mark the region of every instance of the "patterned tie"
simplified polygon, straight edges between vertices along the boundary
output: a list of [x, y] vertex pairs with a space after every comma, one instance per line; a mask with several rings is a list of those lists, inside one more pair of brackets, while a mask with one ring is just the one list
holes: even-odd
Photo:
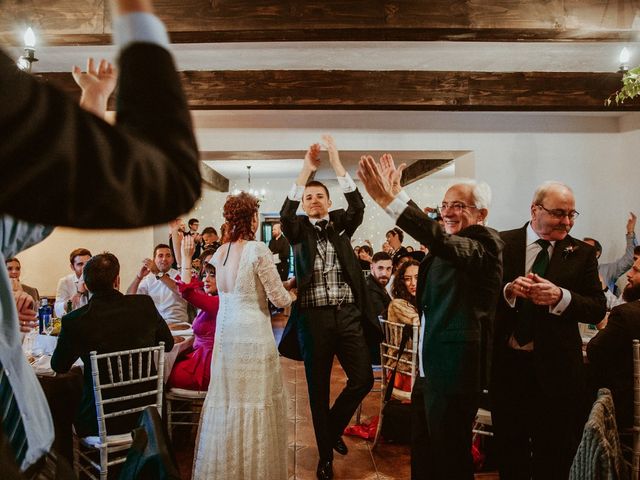
[[27, 439], [19, 409], [11, 386], [2, 364], [0, 362], [0, 420], [2, 424], [2, 428], [15, 454], [17, 465], [21, 465], [26, 455], [28, 447]]
[[[528, 300], [524, 300], [519, 314], [514, 332], [514, 337], [520, 346], [524, 346], [533, 340], [533, 324], [536, 311], [536, 307], [534, 303]], [[538, 239], [536, 242], [541, 248], [534, 261], [531, 272], [543, 277], [550, 262], [548, 248], [550, 244], [549, 240]]]

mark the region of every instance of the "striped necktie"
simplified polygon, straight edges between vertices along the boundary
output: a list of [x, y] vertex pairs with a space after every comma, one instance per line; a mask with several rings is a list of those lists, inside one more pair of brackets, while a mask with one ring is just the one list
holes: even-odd
[[4, 368], [0, 362], [0, 420], [4, 434], [5, 434], [15, 454], [17, 465], [20, 467], [26, 455], [28, 447], [27, 439], [19, 408], [15, 399], [14, 393]]

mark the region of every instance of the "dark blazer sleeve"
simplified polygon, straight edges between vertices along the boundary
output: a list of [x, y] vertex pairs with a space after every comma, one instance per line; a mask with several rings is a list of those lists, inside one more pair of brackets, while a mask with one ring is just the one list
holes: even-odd
[[470, 236], [452, 235], [445, 233], [437, 222], [429, 217], [412, 202], [411, 202], [403, 212], [396, 223], [399, 227], [421, 243], [427, 246], [431, 254], [453, 263], [457, 268], [470, 269], [476, 269], [484, 266], [488, 258], [495, 259], [500, 256], [503, 245], [497, 234], [491, 234], [488, 228], [478, 225], [474, 225], [466, 228], [465, 231], [470, 233]]
[[160, 343], [160, 342], [164, 342], [165, 351], [167, 352], [171, 351], [174, 345], [174, 339], [170, 329], [166, 323], [157, 310], [154, 304], [151, 301], [151, 307], [153, 308], [156, 318], [156, 345]]
[[588, 257], [586, 260], [585, 267], [579, 278], [579, 283], [576, 284], [574, 288], [567, 288], [571, 293], [571, 300], [566, 310], [562, 313], [561, 317], [571, 318], [578, 322], [596, 324], [600, 322], [604, 317], [606, 313], [606, 301], [599, 278], [597, 260], [595, 254], [595, 250], [589, 248]]
[[624, 319], [617, 306], [610, 313], [607, 325], [604, 329], [598, 332], [589, 342], [586, 349], [589, 362], [589, 368], [599, 370], [606, 371], [611, 365], [611, 357], [616, 356], [617, 352], [631, 348], [631, 340], [624, 326]]
[[124, 49], [120, 56], [119, 92], [117, 102], [117, 123], [115, 127], [82, 109], [62, 92], [15, 68], [15, 62], [0, 51], [0, 168], [5, 178], [11, 178], [0, 193], [0, 210], [30, 222], [86, 228], [132, 227], [161, 223], [189, 210], [200, 194], [200, 179], [197, 148], [186, 102], [169, 52], [157, 45], [136, 43]]
[[351, 237], [362, 223], [364, 215], [365, 205], [362, 196], [357, 189], [355, 191], [344, 194], [348, 204], [348, 207], [346, 211], [338, 211], [341, 213], [331, 218], [334, 224], [334, 228], [339, 232], [344, 230], [347, 236]]
[[79, 358], [81, 353], [77, 347], [83, 343], [78, 339], [74, 333], [74, 326], [72, 325], [75, 317], [71, 318], [65, 315], [62, 320], [62, 325], [56, 346], [51, 359], [51, 368], [58, 373], [64, 373], [70, 370], [74, 362]]
[[283, 232], [293, 245], [302, 241], [304, 237], [301, 220], [296, 214], [300, 201], [291, 200], [287, 197], [280, 211], [280, 220]]

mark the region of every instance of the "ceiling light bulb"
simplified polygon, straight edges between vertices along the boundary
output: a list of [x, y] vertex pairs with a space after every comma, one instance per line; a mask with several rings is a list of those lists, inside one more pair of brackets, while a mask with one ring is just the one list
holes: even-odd
[[26, 47], [33, 48], [36, 46], [36, 37], [34, 32], [32, 28], [30, 26], [26, 31], [24, 35], [24, 43]]

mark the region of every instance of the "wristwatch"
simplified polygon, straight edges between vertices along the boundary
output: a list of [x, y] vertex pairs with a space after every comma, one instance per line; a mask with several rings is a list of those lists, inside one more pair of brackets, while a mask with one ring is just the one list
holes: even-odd
[[166, 275], [166, 272], [160, 272], [155, 275], [156, 279], [160, 280], [162, 277]]

